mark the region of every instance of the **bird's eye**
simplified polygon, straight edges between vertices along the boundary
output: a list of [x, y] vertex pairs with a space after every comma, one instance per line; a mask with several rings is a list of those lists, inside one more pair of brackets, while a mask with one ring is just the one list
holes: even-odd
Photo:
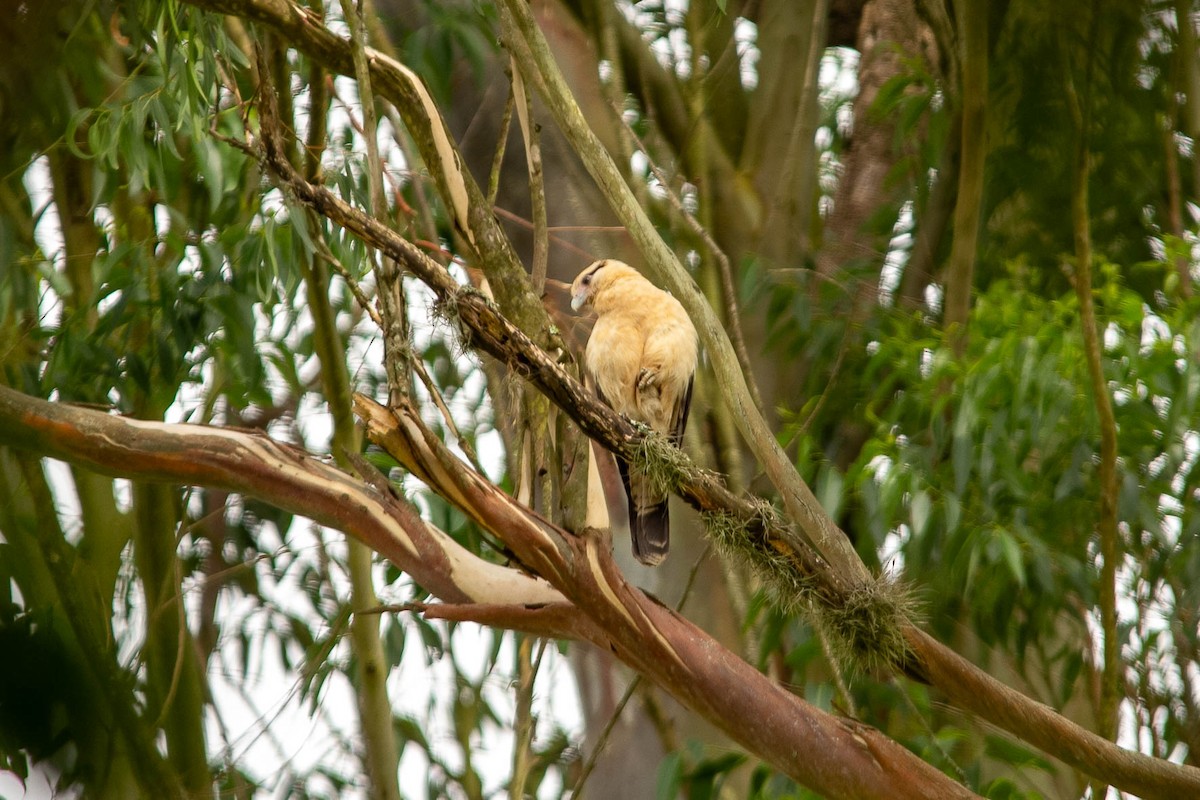
[[582, 280], [582, 284], [586, 286], [590, 284], [592, 279], [592, 275], [585, 275]]

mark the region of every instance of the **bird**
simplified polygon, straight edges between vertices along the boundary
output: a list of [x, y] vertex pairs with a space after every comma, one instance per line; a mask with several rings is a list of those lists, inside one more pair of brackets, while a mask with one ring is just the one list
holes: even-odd
[[[689, 411], [698, 353], [697, 333], [686, 311], [676, 298], [655, 286], [633, 267], [614, 259], [601, 259], [582, 270], [571, 284], [571, 306], [577, 312], [589, 305], [597, 317], [584, 351], [584, 367], [600, 398], [620, 414], [668, 436], [677, 446], [681, 445]], [[657, 565], [666, 558], [669, 548], [669, 515], [666, 495], [656, 491], [647, 477], [631, 473], [627, 461], [617, 455], [617, 463], [625, 489], [634, 556], [645, 565]]]

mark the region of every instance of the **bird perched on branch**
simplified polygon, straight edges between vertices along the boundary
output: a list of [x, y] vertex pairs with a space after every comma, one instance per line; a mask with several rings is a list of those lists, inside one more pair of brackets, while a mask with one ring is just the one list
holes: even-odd
[[[680, 446], [689, 411], [698, 348], [695, 328], [679, 301], [644, 278], [636, 269], [612, 259], [596, 261], [578, 274], [571, 287], [571, 306], [577, 311], [587, 304], [595, 310], [596, 320], [585, 350], [585, 367], [601, 398], [620, 414], [669, 436], [674, 443]], [[630, 471], [628, 463], [618, 456], [617, 462], [625, 488], [634, 555], [642, 563], [655, 566], [666, 557], [669, 546], [669, 524], [667, 496], [655, 490], [650, 479]]]

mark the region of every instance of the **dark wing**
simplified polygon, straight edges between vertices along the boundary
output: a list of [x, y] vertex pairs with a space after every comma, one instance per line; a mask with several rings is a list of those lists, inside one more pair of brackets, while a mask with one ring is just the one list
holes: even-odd
[[673, 422], [670, 433], [670, 438], [678, 447], [682, 447], [683, 437], [690, 411], [694, 382], [694, 377], [689, 379], [688, 386], [672, 416]]

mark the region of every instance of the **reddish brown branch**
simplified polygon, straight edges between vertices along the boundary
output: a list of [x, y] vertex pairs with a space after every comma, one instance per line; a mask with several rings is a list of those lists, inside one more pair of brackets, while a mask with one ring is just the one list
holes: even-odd
[[0, 444], [19, 447], [112, 475], [141, 480], [211, 487], [253, 496], [285, 510], [342, 530], [362, 541], [413, 576], [414, 580], [444, 602], [466, 604], [529, 605], [531, 609], [520, 617], [528, 632], [550, 636], [573, 636], [589, 629], [574, 622], [558, 627], [566, 619], [561, 609], [540, 615], [536, 609], [565, 603], [563, 596], [540, 579], [482, 560], [468, 552], [442, 531], [421, 520], [415, 508], [387, 492], [381, 492], [302, 451], [274, 441], [259, 432], [202, 426], [142, 422], [67, 404], [46, 402], [0, 385]]
[[1184, 797], [1200, 797], [1200, 770], [1120, 748], [1112, 742], [1084, 729], [1046, 705], [1033, 700], [999, 681], [919, 629], [911, 626], [904, 629], [907, 641], [930, 684], [941, 690], [952, 704], [972, 712], [1081, 771], [1137, 797], [1171, 799]]
[[534, 579], [459, 552], [447, 537], [416, 518], [410, 507], [293, 448], [281, 445], [258, 433], [198, 426], [140, 422], [78, 407], [43, 401], [0, 386], [0, 442], [123, 477], [217, 487], [258, 497], [281, 508], [339, 528], [374, 547], [451, 605], [429, 611], [511, 624], [520, 621], [529, 632], [552, 636], [588, 635], [733, 736], [740, 743], [815, 790], [832, 797], [953, 798], [973, 795], [878, 731], [830, 716], [781, 688], [697, 628], [625, 582], [599, 538], [572, 536], [524, 508], [456, 459], [410, 415], [398, 418], [390, 431], [400, 439], [408, 466], [506, 542], [522, 561], [550, 575], [566, 596]]
[[[494, 534], [500, 536], [521, 561], [536, 568], [603, 632], [608, 647], [617, 657], [653, 681], [750, 750], [809, 787], [830, 797], [970, 797], [974, 795], [875, 729], [826, 714], [771, 681], [684, 618], [628, 584], [613, 561], [607, 539], [587, 530], [581, 537], [570, 534], [521, 505], [455, 457], [422, 423], [417, 410], [405, 405], [389, 411], [359, 395], [356, 406], [366, 420], [368, 436], [429, 485]], [[451, 611], [477, 620], [479, 608]], [[822, 758], [805, 758], [799, 754], [819, 751]]]

